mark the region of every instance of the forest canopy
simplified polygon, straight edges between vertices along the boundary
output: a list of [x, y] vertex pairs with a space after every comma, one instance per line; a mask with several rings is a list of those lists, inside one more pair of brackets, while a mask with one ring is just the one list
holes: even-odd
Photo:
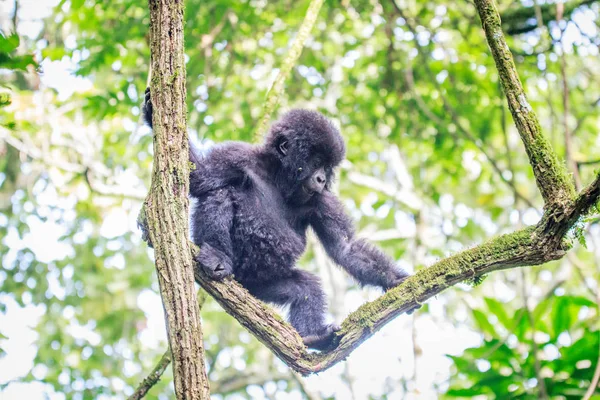
[[[348, 358], [316, 376], [299, 377], [281, 353], [275, 354], [221, 308], [218, 292], [200, 293], [206, 371], [214, 398], [458, 398], [599, 398], [600, 356], [600, 219], [596, 209], [600, 155], [600, 60], [599, 3], [592, 0], [542, 3], [498, 1], [501, 26], [479, 17], [483, 2], [401, 1], [205, 2], [186, 0], [184, 19], [187, 134], [203, 152], [226, 140], [256, 141], [261, 131], [291, 107], [320, 110], [339, 127], [346, 143], [347, 157], [339, 169], [335, 189], [358, 228], [358, 235], [375, 243], [416, 278], [383, 297], [388, 308], [378, 309], [381, 291], [363, 288], [334, 266], [313, 236], [299, 266], [322, 277], [333, 321], [343, 324], [343, 334], [357, 345], [339, 356]], [[136, 220], [150, 186], [154, 151], [151, 131], [141, 122], [140, 107], [150, 76], [150, 9], [145, 1], [117, 0], [112, 2], [7, 0], [0, 2], [0, 398], [127, 398], [153, 370], [168, 365], [167, 338], [153, 251], [144, 244]], [[174, 398], [173, 377], [170, 366], [144, 398]], [[309, 7], [322, 2], [296, 61], [286, 64], [304, 25]], [[421, 290], [434, 279], [442, 289], [471, 267], [474, 278], [441, 293]], [[411, 316], [402, 314], [389, 323], [386, 310], [404, 311], [421, 297], [429, 300]], [[523, 88], [500, 76], [516, 76], [499, 61], [513, 59]], [[280, 84], [282, 92], [270, 110], [269, 93]], [[365, 320], [352, 313], [361, 308], [379, 317]], [[505, 251], [514, 243], [527, 245], [524, 253]], [[498, 256], [497, 266], [485, 263]], [[534, 110], [538, 121], [527, 118]]]

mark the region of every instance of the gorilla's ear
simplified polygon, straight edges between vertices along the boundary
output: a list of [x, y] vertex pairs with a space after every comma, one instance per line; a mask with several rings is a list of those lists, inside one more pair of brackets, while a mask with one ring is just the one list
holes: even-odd
[[286, 156], [288, 151], [288, 142], [286, 138], [282, 137], [283, 138], [280, 138], [277, 148], [278, 151], [281, 155]]
[[270, 131], [266, 140], [266, 144], [271, 151], [277, 154], [278, 157], [284, 157], [288, 154], [290, 145], [290, 139], [294, 140], [294, 131], [287, 126], [278, 121], [272, 126]]

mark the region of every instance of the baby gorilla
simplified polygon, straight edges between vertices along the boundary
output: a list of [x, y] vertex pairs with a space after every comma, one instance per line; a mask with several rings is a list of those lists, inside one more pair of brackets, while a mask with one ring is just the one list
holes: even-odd
[[[339, 132], [326, 117], [317, 112], [305, 110], [291, 110], [272, 126], [263, 145], [254, 146], [241, 142], [227, 142], [213, 148], [207, 156], [200, 156], [190, 146], [190, 160], [197, 165], [190, 175], [190, 195], [197, 200], [192, 220], [193, 241], [201, 247], [196, 261], [211, 278], [219, 280], [231, 275], [253, 295], [264, 301], [281, 305], [289, 305], [289, 319], [308, 347], [319, 349], [328, 348], [338, 326], [324, 323], [326, 300], [319, 278], [312, 273], [296, 268], [296, 262], [306, 249], [306, 229], [312, 227], [330, 257], [363, 285], [377, 286], [386, 290], [399, 284], [410, 275], [396, 266], [382, 251], [355, 236], [352, 222], [344, 212], [342, 204], [330, 190], [335, 168], [344, 159], [345, 145]], [[148, 91], [143, 109], [146, 122], [152, 126], [152, 108]]]

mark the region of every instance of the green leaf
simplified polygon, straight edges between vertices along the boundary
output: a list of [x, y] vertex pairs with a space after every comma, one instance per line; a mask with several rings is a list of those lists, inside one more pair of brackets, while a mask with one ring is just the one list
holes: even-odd
[[495, 299], [486, 297], [484, 300], [489, 310], [497, 317], [499, 321], [505, 328], [510, 330], [513, 324], [511, 319], [506, 311], [506, 305], [501, 303]]
[[475, 319], [479, 328], [485, 333], [492, 337], [496, 337], [497, 333], [494, 327], [488, 320], [486, 314], [479, 310], [474, 309], [472, 312]]
[[17, 33], [12, 33], [7, 36], [0, 31], [0, 53], [10, 53], [17, 49], [20, 43], [20, 39]]

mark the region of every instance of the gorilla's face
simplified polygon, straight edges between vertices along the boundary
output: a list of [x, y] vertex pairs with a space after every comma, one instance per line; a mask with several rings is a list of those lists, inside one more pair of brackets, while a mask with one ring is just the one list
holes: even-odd
[[343, 140], [339, 132], [330, 121], [318, 112], [305, 110], [292, 110], [283, 116], [281, 120], [274, 124], [266, 140], [265, 146], [268, 152], [277, 158], [279, 166], [274, 173], [275, 180], [283, 196], [289, 203], [298, 204], [306, 204], [326, 190], [329, 190], [334, 175], [333, 170], [344, 159], [345, 149]]
[[315, 197], [320, 195], [324, 190], [329, 190], [334, 177], [333, 170], [335, 166], [334, 161], [328, 155], [324, 154], [315, 148], [305, 151], [306, 143], [298, 143], [299, 141], [292, 143], [286, 140], [282, 140], [278, 145], [278, 151], [280, 155], [281, 164], [280, 177], [280, 187], [288, 201], [295, 204], [305, 204]]

